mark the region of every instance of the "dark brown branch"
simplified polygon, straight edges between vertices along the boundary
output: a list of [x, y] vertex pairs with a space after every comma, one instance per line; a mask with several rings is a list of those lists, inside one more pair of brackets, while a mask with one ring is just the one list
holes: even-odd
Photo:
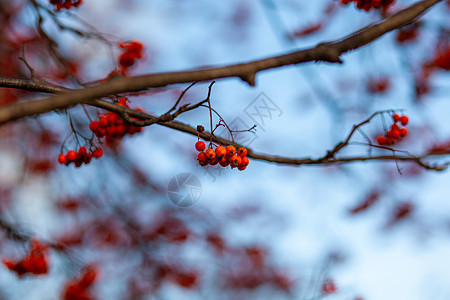
[[420, 16], [429, 8], [442, 0], [423, 0], [401, 11], [377, 24], [366, 27], [340, 40], [320, 44], [312, 48], [287, 54], [254, 61], [221, 67], [187, 71], [151, 74], [138, 76], [114, 78], [109, 81], [96, 86], [72, 91], [45, 99], [26, 103], [16, 103], [0, 108], [0, 124], [16, 120], [28, 116], [45, 113], [55, 109], [62, 108], [80, 103], [88, 104], [95, 99], [116, 94], [139, 91], [154, 87], [161, 87], [171, 84], [210, 80], [222, 78], [238, 77], [251, 85], [255, 85], [255, 74], [261, 71], [279, 67], [313, 61], [341, 62], [340, 55], [349, 51], [356, 49], [373, 41], [385, 34], [409, 23]]

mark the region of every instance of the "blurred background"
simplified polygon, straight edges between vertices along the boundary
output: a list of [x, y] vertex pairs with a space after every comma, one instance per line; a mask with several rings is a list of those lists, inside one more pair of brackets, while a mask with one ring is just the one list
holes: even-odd
[[[90, 265], [98, 274], [87, 299], [264, 299], [449, 299], [450, 293], [447, 276], [450, 265], [450, 228], [449, 173], [426, 170], [413, 162], [356, 162], [338, 165], [292, 166], [253, 160], [244, 171], [216, 166], [199, 167], [194, 146], [198, 137], [155, 124], [125, 138], [114, 148], [90, 138], [89, 122], [105, 111], [79, 106], [4, 125], [0, 128], [0, 256], [19, 259], [28, 253], [30, 237], [50, 245], [48, 274], [19, 276], [2, 265], [0, 269], [0, 299], [61, 299], [68, 281]], [[1, 1], [0, 77], [30, 79], [30, 69], [17, 57], [21, 57], [33, 68], [35, 79], [71, 88], [104, 79], [118, 67], [119, 41], [140, 41], [145, 54], [129, 70], [130, 75], [175, 71], [250, 61], [313, 46], [321, 42], [339, 39], [382, 18], [380, 10], [365, 11], [335, 1], [263, 0], [214, 2], [205, 0], [95, 1], [85, 0], [79, 7], [57, 11], [46, 1]], [[394, 110], [409, 117], [408, 135], [394, 147], [416, 155], [438, 149], [449, 151], [450, 125], [448, 121], [450, 83], [449, 70], [432, 64], [441, 49], [449, 46], [449, 1], [437, 4], [417, 22], [399, 32], [388, 33], [374, 43], [342, 56], [344, 64], [310, 63], [258, 72], [254, 88], [237, 79], [218, 80], [212, 87], [211, 105], [234, 130], [246, 130], [256, 125], [256, 131], [235, 133], [234, 138], [255, 152], [286, 157], [319, 158], [347, 137], [352, 127], [379, 110]], [[390, 114], [382, 114], [363, 126], [339, 156], [389, 155], [393, 152], [367, 146], [391, 124]], [[188, 85], [179, 84], [127, 96], [131, 106], [159, 116], [169, 110]], [[78, 168], [57, 164], [58, 155], [91, 143], [103, 147], [104, 156]], [[202, 107], [180, 115], [176, 120], [195, 127], [202, 124], [209, 131], [209, 109]], [[47, 95], [1, 88], [0, 105], [39, 99]], [[195, 181], [178, 182], [179, 193], [196, 203], [188, 207], [178, 207], [168, 198], [176, 180], [184, 174]], [[207, 97], [209, 81], [189, 88], [180, 104], [199, 102]], [[398, 0], [383, 14], [390, 14], [415, 2]], [[46, 38], [36, 30], [40, 14]], [[436, 156], [428, 161], [444, 164], [446, 156]], [[228, 137], [227, 130], [217, 129], [221, 136]], [[213, 124], [220, 122], [215, 114]]]

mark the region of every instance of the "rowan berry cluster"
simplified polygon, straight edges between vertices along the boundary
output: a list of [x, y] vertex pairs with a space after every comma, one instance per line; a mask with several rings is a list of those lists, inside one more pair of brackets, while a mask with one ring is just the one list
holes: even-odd
[[121, 49], [123, 49], [123, 53], [120, 55], [119, 59], [119, 63], [121, 67], [121, 73], [125, 73], [129, 67], [130, 67], [134, 64], [136, 59], [138, 59], [142, 58], [143, 54], [143, 46], [140, 42], [134, 41], [130, 41], [132, 42], [121, 42], [118, 44]]
[[390, 146], [394, 144], [402, 137], [406, 136], [408, 133], [407, 129], [403, 127], [401, 127], [396, 123], [399, 123], [404, 126], [408, 125], [409, 120], [407, 116], [406, 115], [400, 116], [398, 114], [394, 114], [393, 116], [393, 120], [394, 122], [386, 133], [385, 136], [378, 136], [377, 139], [377, 143], [380, 145], [386, 145]]
[[227, 167], [229, 164], [232, 169], [237, 167], [240, 171], [245, 170], [249, 163], [249, 160], [247, 156], [247, 150], [245, 147], [241, 147], [236, 150], [236, 149], [233, 145], [229, 145], [225, 147], [221, 146], [216, 147], [215, 149], [209, 148], [205, 150], [206, 146], [203, 141], [198, 141], [195, 145], [196, 150], [200, 152], [198, 155], [198, 162], [200, 166], [214, 165], [219, 164], [223, 167]]
[[[138, 127], [128, 124], [118, 115], [112, 112], [108, 112], [104, 114], [100, 114], [99, 119], [91, 122], [89, 126], [90, 130], [99, 138], [105, 137], [105, 141], [109, 146], [114, 147], [126, 134], [132, 135], [142, 131], [142, 127]], [[119, 101], [118, 105], [124, 107], [129, 108], [126, 98], [122, 97]], [[139, 108], [136, 108], [137, 111], [143, 111]]]
[[89, 164], [93, 157], [94, 158], [99, 158], [103, 155], [103, 151], [101, 148], [97, 148], [90, 152], [87, 151], [86, 147], [83, 146], [79, 148], [78, 152], [73, 150], [68, 151], [66, 154], [61, 153], [58, 158], [58, 163], [68, 165], [73, 162], [74, 163], [76, 167], [80, 167], [83, 163], [85, 164]]
[[77, 7], [84, 1], [82, 0], [50, 0], [49, 3], [55, 6], [55, 10], [58, 11], [64, 8], [65, 9], [69, 9], [72, 7]]
[[355, 2], [358, 9], [362, 9], [366, 11], [368, 11], [372, 9], [372, 8], [376, 9], [380, 9], [387, 10], [389, 7], [395, 0], [340, 0], [341, 3], [345, 5], [350, 3], [351, 2]]
[[9, 269], [15, 272], [19, 277], [27, 273], [34, 274], [34, 275], [45, 274], [48, 272], [48, 247], [36, 240], [30, 240], [30, 247], [31, 251], [28, 255], [18, 261], [14, 261], [10, 259], [2, 259], [2, 263]]

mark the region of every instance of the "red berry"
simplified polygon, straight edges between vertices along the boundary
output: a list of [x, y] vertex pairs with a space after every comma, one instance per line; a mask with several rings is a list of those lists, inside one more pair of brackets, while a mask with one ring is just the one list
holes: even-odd
[[377, 139], [377, 143], [380, 145], [385, 145], [387, 141], [386, 138], [387, 137], [382, 136], [378, 136]]
[[87, 152], [86, 147], [83, 146], [79, 148], [78, 153], [80, 156], [83, 156], [87, 154]]
[[238, 147], [237, 153], [239, 156], [244, 157], [247, 155], [247, 149], [244, 147], [240, 147], [239, 149]]
[[100, 158], [103, 154], [103, 150], [100, 148], [95, 149], [92, 153], [92, 156], [96, 158]]
[[392, 130], [390, 130], [386, 132], [386, 137], [389, 137], [387, 138], [392, 137]]
[[226, 147], [220, 146], [219, 146], [215, 149], [216, 157], [217, 157], [221, 160], [226, 154], [227, 152], [225, 148]]
[[230, 157], [234, 156], [236, 154], [236, 150], [234, 146], [230, 145], [229, 144], [226, 148], [227, 155]]
[[119, 106], [128, 107], [127, 100], [127, 98], [123, 97], [122, 96], [119, 100], [118, 106], [119, 104]]
[[400, 131], [400, 135], [403, 137], [407, 135], [408, 133], [407, 129], [405, 128], [401, 128]]
[[247, 167], [249, 163], [249, 161], [248, 157], [244, 156], [246, 157], [242, 157], [241, 161], [239, 165], [240, 166], [242, 166]]
[[229, 162], [232, 168], [237, 167], [238, 167], [241, 162], [242, 158], [236, 154], [231, 157], [229, 157]]
[[69, 150], [66, 156], [67, 160], [68, 163], [69, 161], [69, 163], [74, 161], [77, 160], [78, 155], [77, 154], [74, 150], [70, 150], [70, 152]]
[[400, 136], [401, 135], [399, 130], [397, 129], [393, 129], [395, 130], [391, 130], [391, 137], [395, 139], [398, 139]]
[[395, 123], [391, 125], [391, 130], [397, 129], [398, 130], [399, 128], [398, 124]]
[[394, 142], [396, 142], [394, 138], [388, 137], [386, 140], [386, 144], [388, 145], [392, 145], [396, 143]]
[[401, 117], [400, 120], [402, 124], [403, 126], [404, 124], [404, 126], [408, 124], [409, 120], [407, 116], [405, 116], [405, 115]]
[[100, 126], [99, 122], [97, 121], [92, 121], [89, 126], [90, 130], [94, 132], [98, 130]]
[[223, 167], [227, 167], [229, 164], [229, 162], [227, 158], [225, 157], [223, 157], [222, 160], [219, 161], [219, 164]]
[[101, 138], [105, 136], [106, 135], [106, 131], [103, 129], [99, 129], [99, 130], [95, 132], [95, 135], [99, 138]]
[[86, 153], [88, 154], [85, 154], [83, 158], [83, 162], [86, 164], [90, 163], [90, 162], [92, 159], [93, 155], [90, 153]]
[[248, 166], [240, 165], [238, 166], [238, 170], [242, 171], [246, 169], [247, 167]]
[[210, 159], [208, 160], [213, 160], [211, 159], [215, 158], [215, 151], [213, 149], [209, 148], [205, 151], [205, 152], [207, 156]]
[[394, 114], [393, 117], [394, 122], [396, 122], [400, 121], [400, 116], [398, 114]]
[[207, 165], [209, 162], [208, 158], [205, 152], [200, 152], [197, 157], [200, 165], [205, 164], [203, 165]]
[[135, 56], [132, 54], [128, 52], [125, 52], [124, 54], [123, 52], [119, 58], [119, 63], [123, 68], [127, 68], [133, 65], [134, 64]]
[[215, 165], [219, 163], [219, 160], [217, 156], [215, 157], [214, 158], [210, 160], [210, 165]]
[[98, 120], [100, 128], [103, 128], [108, 127], [109, 124], [107, 119], [106, 116], [102, 115], [101, 114], [99, 121]]
[[67, 160], [66, 155], [62, 154], [60, 154], [58, 158], [58, 162], [61, 164], [66, 164], [67, 162]]
[[206, 147], [205, 143], [202, 141], [198, 141], [195, 145], [196, 150], [199, 151], [203, 151]]

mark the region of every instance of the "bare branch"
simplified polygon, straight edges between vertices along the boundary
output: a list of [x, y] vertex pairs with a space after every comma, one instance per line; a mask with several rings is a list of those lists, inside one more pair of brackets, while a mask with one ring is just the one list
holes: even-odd
[[340, 40], [320, 44], [312, 48], [250, 62], [218, 67], [197, 70], [151, 74], [138, 76], [114, 78], [107, 82], [91, 87], [75, 90], [45, 99], [26, 103], [16, 103], [0, 108], [0, 124], [16, 120], [28, 116], [45, 113], [55, 109], [62, 108], [80, 103], [91, 104], [94, 99], [122, 93], [139, 91], [154, 87], [160, 87], [177, 83], [184, 83], [234, 77], [240, 78], [251, 85], [255, 85], [255, 77], [257, 72], [279, 67], [313, 61], [322, 61], [334, 63], [341, 63], [341, 54], [361, 47], [375, 40], [384, 34], [410, 23], [421, 15], [429, 8], [443, 0], [423, 0], [397, 13], [377, 24], [366, 27]]

